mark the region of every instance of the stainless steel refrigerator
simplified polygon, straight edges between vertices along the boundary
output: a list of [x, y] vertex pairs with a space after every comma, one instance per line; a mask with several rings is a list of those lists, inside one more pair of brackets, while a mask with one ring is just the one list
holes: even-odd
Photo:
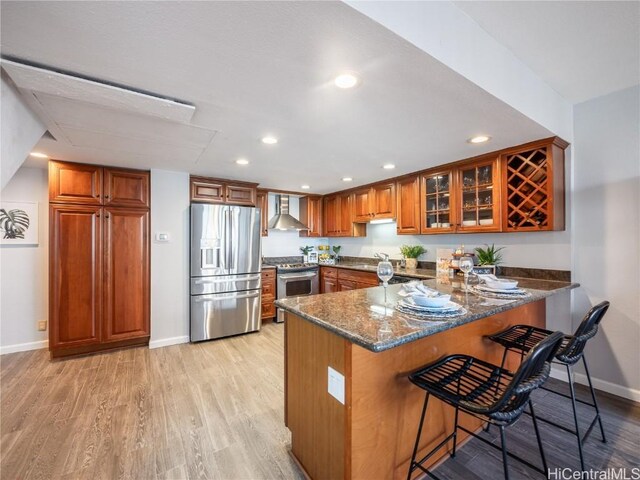
[[224, 337], [259, 330], [261, 323], [261, 307], [260, 303], [261, 283], [260, 208], [198, 204], [191, 204], [190, 298], [190, 337], [192, 342]]

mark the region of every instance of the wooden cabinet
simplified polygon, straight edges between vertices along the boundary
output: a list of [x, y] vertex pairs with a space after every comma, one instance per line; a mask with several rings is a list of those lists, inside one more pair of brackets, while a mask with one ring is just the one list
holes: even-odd
[[344, 268], [328, 267], [323, 266], [320, 270], [321, 288], [321, 293], [329, 293], [339, 291], [345, 291], [378, 286], [379, 282], [376, 273], [348, 269]]
[[422, 175], [421, 205], [422, 214], [421, 225], [421, 233], [426, 234], [449, 233], [496, 232], [501, 230], [500, 211], [500, 187], [499, 164], [497, 158], [493, 157], [464, 163], [454, 168], [428, 171]]
[[354, 227], [353, 210], [353, 196], [349, 193], [338, 195], [339, 215], [339, 224], [338, 236], [344, 237], [353, 236]]
[[[150, 289], [149, 172], [90, 166], [53, 161], [50, 165], [50, 308], [50, 350], [53, 357], [84, 353], [130, 345], [147, 344], [149, 339]], [[98, 205], [85, 205], [99, 199]]]
[[299, 231], [299, 237], [319, 237], [323, 236], [323, 230], [322, 221], [323, 217], [322, 212], [323, 202], [321, 196], [306, 196], [300, 198], [299, 205], [299, 212], [300, 221], [309, 227], [309, 231]]
[[149, 201], [150, 197], [149, 192], [149, 173], [132, 170], [104, 168], [104, 205], [131, 207], [149, 207]]
[[49, 317], [50, 328], [49, 337], [49, 348], [53, 351], [61, 348], [91, 346], [99, 343], [101, 339], [100, 327], [101, 323], [103, 280], [102, 270], [103, 264], [98, 259], [102, 259], [102, 223], [100, 206], [74, 205], [59, 205], [51, 204], [50, 209], [50, 274]]
[[338, 291], [337, 280], [337, 268], [331, 267], [324, 267], [324, 266], [320, 268], [320, 293], [332, 293]]
[[353, 211], [354, 205], [354, 197], [352, 193], [348, 192], [344, 193], [340, 193], [328, 196], [324, 198], [324, 210], [323, 215], [325, 228], [324, 235], [330, 237], [357, 237], [366, 236], [366, 224], [362, 223], [354, 223]]
[[325, 196], [323, 202], [323, 206], [324, 234], [329, 237], [339, 236], [340, 230], [339, 213], [340, 215], [339, 204], [339, 197], [336, 195]]
[[105, 281], [103, 327], [103, 343], [148, 336], [150, 331], [149, 319], [150, 291], [149, 211], [145, 209], [137, 209], [107, 207], [103, 208], [104, 235], [104, 277]]
[[420, 209], [420, 176], [405, 178], [397, 181], [396, 185], [397, 199], [397, 234], [418, 234], [421, 232], [420, 223], [421, 216]]
[[51, 203], [64, 203], [102, 205], [103, 179], [103, 167], [99, 166], [56, 161], [49, 161], [49, 198]]
[[268, 192], [265, 190], [257, 190], [256, 195], [256, 206], [260, 208], [261, 212], [261, 236], [265, 237], [268, 236], [268, 224], [269, 220], [268, 203]]
[[195, 176], [191, 176], [191, 202], [219, 204], [225, 204], [249, 206], [256, 206], [257, 184], [253, 183], [212, 178]]
[[276, 292], [276, 270], [272, 268], [262, 270], [262, 285], [261, 308], [261, 318], [262, 320], [275, 317], [276, 313], [276, 308], [274, 303]]
[[396, 189], [395, 182], [390, 182], [373, 185], [374, 186], [354, 191], [353, 197], [353, 220], [356, 222], [367, 222], [378, 219], [395, 218], [396, 214]]
[[524, 148], [506, 152], [501, 156], [502, 176], [502, 193], [504, 200], [502, 219], [502, 229], [509, 232], [526, 231], [565, 230], [564, 175], [564, 149], [569, 145], [556, 137], [553, 141], [540, 142], [528, 145]]

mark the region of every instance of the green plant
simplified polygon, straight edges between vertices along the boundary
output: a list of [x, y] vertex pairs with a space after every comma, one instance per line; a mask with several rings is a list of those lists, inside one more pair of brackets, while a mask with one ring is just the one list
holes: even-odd
[[417, 259], [420, 256], [426, 253], [428, 251], [421, 245], [404, 245], [400, 247], [401, 254], [406, 258], [413, 258]]
[[313, 250], [313, 246], [302, 246], [304, 247], [300, 247], [300, 251], [303, 255], [307, 255]]
[[29, 228], [30, 222], [29, 218], [26, 212], [19, 209], [15, 209], [7, 211], [6, 209], [0, 209], [0, 227], [4, 232], [4, 239], [24, 239], [24, 232]]
[[333, 246], [332, 248], [335, 255], [338, 256], [341, 249], [341, 246]]
[[477, 247], [475, 250], [478, 261], [478, 266], [490, 265], [494, 265], [496, 266], [502, 263], [502, 254], [499, 252], [505, 248], [505, 247], [496, 248], [494, 244], [490, 246], [485, 244], [486, 248]]

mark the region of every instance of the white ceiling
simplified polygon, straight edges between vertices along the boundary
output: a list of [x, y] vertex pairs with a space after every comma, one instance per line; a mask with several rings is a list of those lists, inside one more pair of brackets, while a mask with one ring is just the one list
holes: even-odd
[[[22, 90], [31, 103], [36, 99], [48, 125], [63, 132], [58, 141], [43, 139], [36, 147], [55, 158], [141, 168], [160, 168], [255, 181], [272, 188], [300, 190], [300, 184], [310, 184], [314, 192], [323, 193], [345, 187], [342, 176], [354, 176], [354, 186], [390, 176], [381, 164], [389, 162], [397, 164], [396, 175], [551, 135], [547, 130], [376, 23], [339, 2], [1, 2], [1, 42], [3, 55], [177, 100], [196, 106], [194, 115], [188, 123], [175, 122], [67, 97]], [[363, 83], [353, 90], [340, 90], [332, 85], [332, 77], [345, 70], [359, 71]], [[494, 137], [487, 145], [470, 145], [464, 140], [482, 132]], [[261, 143], [260, 138], [270, 132], [281, 141], [272, 147]], [[242, 168], [234, 163], [240, 156], [250, 160], [250, 165]]]
[[456, 1], [455, 4], [498, 41], [508, 48], [562, 96], [573, 103], [577, 103], [640, 84], [640, 1], [485, 1]]

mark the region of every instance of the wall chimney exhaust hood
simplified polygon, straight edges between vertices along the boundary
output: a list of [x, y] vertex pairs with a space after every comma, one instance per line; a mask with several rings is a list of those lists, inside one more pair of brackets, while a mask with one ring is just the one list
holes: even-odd
[[276, 195], [276, 213], [270, 220], [267, 228], [271, 229], [296, 231], [305, 230], [309, 230], [309, 228], [289, 214], [289, 195]]

